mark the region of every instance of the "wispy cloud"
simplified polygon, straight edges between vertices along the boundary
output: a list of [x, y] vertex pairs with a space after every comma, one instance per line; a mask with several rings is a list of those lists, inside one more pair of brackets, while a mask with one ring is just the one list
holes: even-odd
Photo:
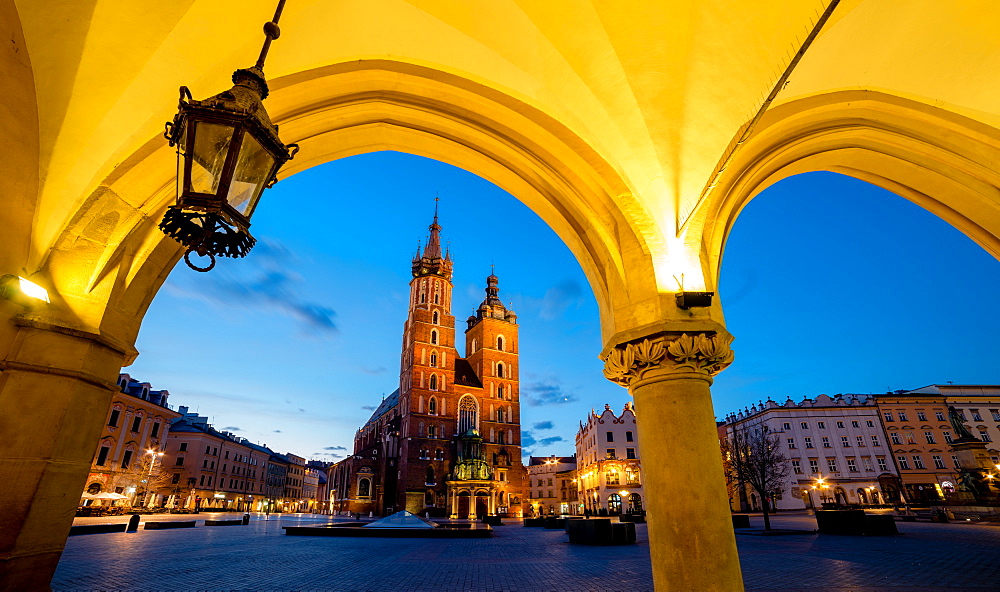
[[384, 374], [388, 372], [387, 368], [383, 366], [372, 368], [365, 367], [361, 367], [361, 371], [366, 374], [371, 375], [380, 375]]
[[342, 446], [332, 446], [328, 447], [326, 447], [323, 449], [329, 451], [334, 450], [346, 450], [346, 447]]
[[521, 435], [521, 440], [522, 448], [526, 449], [528, 448], [532, 448], [537, 442], [532, 433], [526, 430], [522, 430]]
[[543, 422], [538, 422], [532, 425], [532, 428], [536, 430], [550, 430], [554, 427], [552, 421], [541, 421]]
[[314, 457], [325, 456], [334, 459], [339, 458], [343, 458], [343, 455], [334, 453], [326, 452], [317, 452], [312, 454]]
[[364, 410], [372, 411], [376, 410], [377, 407], [376, 406], [366, 405], [365, 406], [361, 406], [361, 409]]
[[530, 406], [562, 405], [578, 401], [576, 394], [565, 392], [561, 386], [557, 384], [549, 382], [534, 382], [523, 389], [527, 394], [527, 401]]
[[278, 434], [282, 433], [282, 430], [278, 429], [273, 430], [273, 433], [280, 433]]
[[225, 431], [235, 432], [236, 431], [241, 431], [243, 430], [239, 427], [235, 426], [229, 426], [222, 428]]
[[559, 318], [569, 307], [574, 306], [579, 303], [584, 292], [582, 286], [574, 280], [567, 279], [550, 288], [542, 298], [541, 305], [539, 312], [539, 317], [544, 320], [554, 320]]
[[540, 446], [547, 446], [555, 443], [565, 441], [561, 436], [552, 436], [538, 440], [537, 444]]
[[270, 308], [295, 319], [308, 334], [328, 336], [337, 332], [334, 310], [322, 304], [305, 300], [298, 291], [304, 279], [295, 270], [295, 256], [279, 242], [261, 239], [247, 258], [246, 264], [238, 266], [227, 266], [206, 277], [199, 277], [198, 289], [187, 289], [174, 282], [165, 285], [173, 294], [183, 297], [203, 300], [228, 308], [239, 306], [251, 308]]

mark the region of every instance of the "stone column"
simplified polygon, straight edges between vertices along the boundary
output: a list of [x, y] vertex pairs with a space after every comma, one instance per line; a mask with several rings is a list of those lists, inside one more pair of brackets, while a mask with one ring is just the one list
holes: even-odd
[[645, 492], [654, 586], [659, 591], [743, 591], [743, 583], [722, 468], [721, 454], [710, 392], [712, 377], [732, 361], [731, 336], [724, 333], [662, 333], [618, 346], [605, 353], [605, 377], [628, 388], [635, 401], [640, 448], [641, 480]]
[[106, 420], [116, 378], [124, 358], [123, 349], [93, 333], [17, 318], [14, 324], [19, 325], [5, 357], [0, 364], [0, 480], [4, 483], [3, 506], [0, 510], [0, 590], [48, 590], [50, 581], [66, 541], [89, 472], [103, 424]]

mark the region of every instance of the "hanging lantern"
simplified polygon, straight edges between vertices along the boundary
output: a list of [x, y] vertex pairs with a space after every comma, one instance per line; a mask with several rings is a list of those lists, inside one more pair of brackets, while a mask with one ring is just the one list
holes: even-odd
[[[249, 232], [250, 220], [263, 190], [274, 185], [279, 168], [299, 151], [296, 144], [283, 144], [262, 103], [269, 93], [262, 66], [271, 42], [280, 35], [277, 23], [285, 0], [280, 0], [273, 20], [264, 25], [266, 40], [256, 64], [252, 68], [236, 70], [232, 77], [234, 87], [204, 101], [193, 100], [187, 87], [180, 87], [179, 111], [171, 122], [167, 123], [164, 135], [172, 146], [177, 146], [177, 201], [168, 210], [159, 226], [162, 231], [186, 247], [185, 262], [196, 271], [208, 271], [214, 267], [216, 256], [244, 257], [256, 242]], [[200, 267], [191, 262], [191, 253], [211, 258], [207, 266]]]

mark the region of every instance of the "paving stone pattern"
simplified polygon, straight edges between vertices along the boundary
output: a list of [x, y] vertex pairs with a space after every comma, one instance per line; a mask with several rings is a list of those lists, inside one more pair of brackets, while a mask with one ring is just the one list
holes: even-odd
[[[640, 591], [652, 589], [646, 525], [638, 525], [636, 546], [596, 547], [569, 545], [564, 531], [504, 525], [489, 539], [455, 540], [301, 537], [284, 536], [281, 526], [327, 521], [326, 517], [288, 515], [265, 520], [255, 515], [249, 526], [204, 527], [201, 519], [236, 517], [201, 514], [197, 529], [146, 531], [70, 537], [53, 581], [52, 590], [147, 590], [152, 591], [237, 590], [438, 591]], [[1000, 590], [1000, 526], [958, 524], [900, 523], [901, 537], [776, 536], [736, 536], [747, 589], [759, 592], [799, 590], [849, 592], [971, 591]], [[783, 528], [814, 528], [815, 520], [810, 516], [779, 515], [773, 525]], [[755, 517], [752, 521], [759, 528], [761, 520]]]

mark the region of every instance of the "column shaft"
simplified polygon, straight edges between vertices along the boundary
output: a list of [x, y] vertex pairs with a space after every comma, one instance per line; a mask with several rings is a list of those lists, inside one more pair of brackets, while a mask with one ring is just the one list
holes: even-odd
[[91, 465], [102, 426], [107, 417], [114, 381], [123, 360], [122, 353], [93, 339], [30, 327], [20, 327], [8, 355], [0, 364], [0, 480], [4, 485], [4, 506], [0, 516], [0, 590], [47, 590], [68, 535]]
[[645, 501], [649, 516], [648, 528], [655, 589], [659, 592], [676, 591], [743, 591], [743, 583], [721, 465], [721, 456], [710, 393], [711, 378], [707, 374], [692, 372], [671, 374], [632, 382], [630, 390], [635, 400], [641, 455], [643, 488], [647, 493]]

